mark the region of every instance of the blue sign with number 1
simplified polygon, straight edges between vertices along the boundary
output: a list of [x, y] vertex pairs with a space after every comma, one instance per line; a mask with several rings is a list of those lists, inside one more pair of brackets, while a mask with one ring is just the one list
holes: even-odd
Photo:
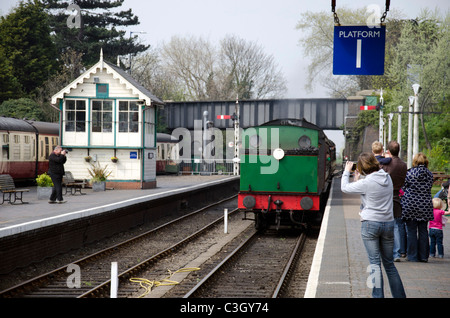
[[373, 27], [365, 26], [335, 26], [334, 31], [333, 75], [384, 75], [385, 46], [385, 40], [386, 30], [385, 26], [377, 26]]

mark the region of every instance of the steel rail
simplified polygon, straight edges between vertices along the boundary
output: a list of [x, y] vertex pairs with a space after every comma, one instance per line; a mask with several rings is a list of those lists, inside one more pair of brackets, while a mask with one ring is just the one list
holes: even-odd
[[[128, 277], [138, 271], [156, 261], [160, 258], [163, 257], [180, 248], [201, 235], [210, 229], [223, 220], [224, 216], [222, 216], [214, 221], [208, 224], [191, 235], [179, 242], [174, 244], [166, 249], [152, 256], [138, 264], [130, 268], [123, 272], [118, 275], [119, 282], [128, 279]], [[108, 280], [94, 288], [77, 297], [78, 298], [85, 298], [107, 293], [110, 288], [111, 280]], [[236, 208], [230, 211], [229, 214], [230, 215], [240, 210]]]
[[[72, 264], [76, 264], [78, 265], [111, 252], [118, 248], [122, 248], [127, 245], [132, 244], [145, 237], [151, 235], [157, 231], [169, 226], [173, 225], [201, 212], [232, 199], [238, 195], [234, 195], [204, 207], [161, 225], [153, 229], [129, 239], [104, 249], [70, 263], [26, 281], [11, 287], [0, 292], [0, 298], [11, 298], [17, 295], [25, 294], [24, 293], [44, 284], [48, 281], [53, 280], [55, 277], [66, 273], [67, 267]], [[224, 217], [222, 216], [212, 223], [220, 221]], [[229, 212], [231, 214], [238, 210], [238, 209]], [[87, 296], [88, 292], [83, 294], [83, 296]], [[104, 285], [109, 282], [105, 282], [100, 285]], [[90, 290], [94, 292], [95, 288]], [[156, 254], [159, 255], [164, 252]], [[192, 235], [195, 235], [198, 231]], [[174, 244], [173, 248], [177, 244]], [[144, 264], [138, 264], [141, 266]]]
[[272, 296], [272, 298], [277, 298], [285, 287], [287, 282], [294, 267], [295, 266], [303, 248], [306, 240], [306, 234], [302, 233], [297, 241], [296, 245], [292, 252], [291, 256], [287, 264], [286, 265], [282, 275], [278, 284]]
[[251, 235], [245, 240], [237, 247], [224, 259], [215, 267], [199, 282], [187, 293], [182, 297], [185, 298], [189, 298], [191, 297], [208, 283], [211, 277], [213, 277], [222, 268], [234, 257], [238, 255], [242, 249], [246, 246], [255, 238], [258, 233], [255, 229], [252, 235]]
[[[248, 246], [251, 241], [257, 237], [258, 232], [256, 231], [244, 241], [230, 253], [199, 282], [187, 293], [182, 298], [189, 298], [194, 297], [196, 293], [200, 292], [208, 284], [212, 277], [219, 273], [229, 262], [241, 252], [244, 247]], [[280, 278], [276, 288], [273, 294], [272, 293], [272, 298], [277, 298], [285, 286], [288, 279], [297, 261], [306, 240], [306, 233], [301, 233], [292, 251], [289, 260], [286, 264], [282, 274]]]

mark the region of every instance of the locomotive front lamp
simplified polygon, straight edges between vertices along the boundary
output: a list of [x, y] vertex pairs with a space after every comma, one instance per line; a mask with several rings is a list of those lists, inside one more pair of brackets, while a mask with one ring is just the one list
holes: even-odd
[[276, 148], [275, 150], [274, 148], [273, 154], [274, 158], [278, 160], [281, 160], [284, 156], [285, 155], [284, 151], [280, 148]]
[[308, 136], [304, 135], [300, 137], [298, 141], [298, 144], [300, 148], [307, 148], [311, 146], [311, 140]]

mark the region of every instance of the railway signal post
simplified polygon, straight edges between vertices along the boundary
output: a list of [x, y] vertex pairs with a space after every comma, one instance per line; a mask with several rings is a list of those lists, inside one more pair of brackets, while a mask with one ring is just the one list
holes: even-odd
[[239, 166], [240, 161], [239, 156], [239, 141], [240, 137], [239, 130], [240, 129], [239, 122], [240, 115], [239, 114], [239, 102], [237, 97], [235, 107], [235, 111], [233, 115], [219, 115], [218, 114], [217, 119], [232, 119], [234, 124], [234, 146], [233, 167], [233, 175], [240, 175]]

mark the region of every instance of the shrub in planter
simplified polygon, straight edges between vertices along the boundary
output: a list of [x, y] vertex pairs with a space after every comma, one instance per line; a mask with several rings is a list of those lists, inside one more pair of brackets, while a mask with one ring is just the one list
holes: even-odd
[[105, 167], [101, 167], [99, 162], [95, 163], [90, 163], [91, 167], [88, 171], [92, 178], [91, 179], [92, 186], [94, 191], [105, 191], [106, 187], [105, 188], [107, 177], [113, 172], [107, 170], [107, 164]]
[[37, 186], [37, 196], [39, 200], [44, 199], [49, 199], [50, 196], [52, 191], [53, 183], [50, 176], [47, 173], [43, 173], [36, 178]]

